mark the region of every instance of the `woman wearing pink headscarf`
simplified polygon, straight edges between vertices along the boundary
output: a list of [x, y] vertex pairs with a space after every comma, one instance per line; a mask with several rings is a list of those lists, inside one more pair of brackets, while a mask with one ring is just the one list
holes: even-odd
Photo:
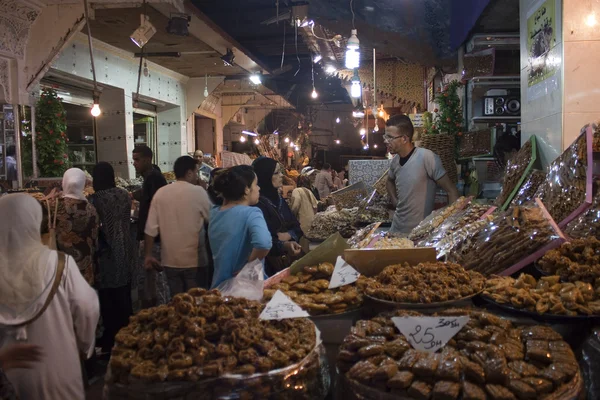
[[17, 343], [34, 345], [40, 347], [41, 359], [29, 365], [30, 369], [12, 369], [5, 372], [20, 399], [72, 399], [77, 400], [85, 398], [79, 356], [80, 352], [90, 357], [94, 350], [95, 331], [99, 316], [99, 307], [96, 292], [85, 282], [73, 257], [50, 249], [41, 243], [40, 227], [42, 222], [42, 208], [34, 198], [24, 194], [12, 194], [0, 198], [0, 220], [2, 224], [0, 231], [0, 348], [4, 350]]

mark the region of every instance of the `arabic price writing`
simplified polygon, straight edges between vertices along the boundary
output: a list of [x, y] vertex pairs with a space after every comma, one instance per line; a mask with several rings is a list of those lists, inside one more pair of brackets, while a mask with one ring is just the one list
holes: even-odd
[[262, 312], [259, 318], [265, 320], [277, 320], [291, 318], [307, 317], [308, 313], [302, 309], [299, 305], [294, 302], [282, 292], [278, 290]]
[[468, 322], [469, 316], [447, 317], [424, 317], [393, 317], [392, 320], [396, 326], [406, 338], [413, 348], [421, 351], [434, 352], [445, 346], [448, 341]]
[[342, 257], [338, 256], [330, 282], [328, 288], [331, 289], [350, 284], [356, 281], [360, 275], [360, 273], [342, 259]]

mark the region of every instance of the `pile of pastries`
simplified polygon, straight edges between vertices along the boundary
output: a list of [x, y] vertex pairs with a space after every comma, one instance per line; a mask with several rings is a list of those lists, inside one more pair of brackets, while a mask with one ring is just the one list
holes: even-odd
[[562, 283], [558, 275], [542, 277], [538, 282], [533, 276], [526, 274], [521, 274], [518, 279], [504, 276], [491, 277], [487, 280], [483, 295], [500, 304], [506, 304], [519, 309], [523, 309], [541, 314], [568, 316], [585, 315], [600, 315], [600, 287], [594, 287], [589, 283], [579, 281]]
[[557, 332], [546, 326], [516, 327], [509, 321], [482, 311], [463, 309], [450, 309], [435, 315], [447, 320], [454, 316], [468, 315], [471, 319], [438, 353], [423, 352], [413, 349], [405, 337], [398, 330], [392, 321], [391, 317], [416, 316], [420, 314], [399, 310], [381, 315], [371, 320], [359, 320], [344, 341], [340, 349], [337, 365], [340, 372], [345, 378], [346, 389], [358, 398], [386, 398], [464, 400], [507, 400], [547, 398], [572, 398], [568, 394], [580, 379], [579, 368], [573, 351]]
[[388, 266], [380, 273], [374, 277], [361, 276], [357, 282], [358, 287], [367, 295], [378, 299], [402, 303], [420, 303], [427, 304], [458, 300], [479, 293], [482, 289], [485, 281], [482, 275], [473, 271], [467, 271], [458, 264], [439, 262], [425, 262], [412, 267], [407, 263]]
[[265, 321], [257, 319], [264, 306], [260, 303], [240, 298], [222, 297], [218, 291], [195, 288], [186, 293], [176, 295], [169, 304], [143, 310], [131, 318], [129, 325], [118, 332], [110, 363], [112, 381], [118, 383], [181, 381], [196, 382], [228, 374], [249, 375], [257, 373], [264, 373], [300, 362], [312, 352], [316, 345], [315, 325], [309, 320], [302, 318], [277, 321]]
[[264, 296], [263, 300], [267, 302], [271, 299], [277, 290], [280, 290], [307, 312], [312, 315], [329, 314], [339, 314], [360, 307], [363, 302], [363, 295], [360, 293], [355, 284], [351, 284], [332, 289], [328, 289], [334, 267], [331, 263], [321, 263], [320, 265], [304, 267], [302, 272], [283, 278], [281, 282], [276, 284], [264, 290]]
[[480, 232], [482, 230], [494, 219], [494, 215], [487, 215], [487, 216], [469, 224], [464, 226], [451, 234], [445, 236], [438, 242], [434, 246], [436, 249], [438, 260], [444, 260], [449, 258], [449, 256], [455, 254], [456, 250], [462, 248], [468, 248], [469, 245]]
[[514, 157], [507, 162], [502, 184], [502, 190], [496, 201], [496, 205], [500, 207], [504, 204], [517, 186], [520, 180], [528, 166], [532, 158], [532, 145], [529, 139], [521, 148]]
[[592, 236], [584, 239], [577, 239], [563, 244], [558, 248], [547, 252], [538, 262], [538, 266], [544, 273], [554, 275], [559, 275], [562, 280], [571, 282], [580, 281], [591, 283], [600, 283], [600, 241]]
[[452, 204], [440, 210], [435, 211], [426, 218], [416, 227], [411, 231], [408, 237], [411, 240], [416, 243], [426, 238], [439, 226], [448, 218], [463, 208], [468, 201], [465, 197], [461, 197]]

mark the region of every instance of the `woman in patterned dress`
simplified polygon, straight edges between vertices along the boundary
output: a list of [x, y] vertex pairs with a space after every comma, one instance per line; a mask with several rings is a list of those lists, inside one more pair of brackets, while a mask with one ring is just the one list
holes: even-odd
[[127, 191], [116, 187], [113, 167], [109, 163], [99, 162], [93, 170], [93, 187], [95, 192], [90, 198], [90, 202], [96, 207], [100, 220], [100, 227], [97, 254], [98, 280], [95, 284], [99, 290], [100, 309], [104, 328], [102, 343], [103, 352], [109, 353], [113, 346], [115, 336], [121, 328], [127, 325], [129, 317], [132, 313], [131, 285], [132, 269], [134, 261], [134, 253], [133, 244], [130, 232], [131, 222], [131, 199]]

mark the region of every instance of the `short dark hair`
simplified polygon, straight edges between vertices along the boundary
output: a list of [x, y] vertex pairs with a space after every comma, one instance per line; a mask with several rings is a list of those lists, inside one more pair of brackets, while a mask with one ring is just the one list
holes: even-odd
[[116, 187], [115, 181], [114, 168], [107, 162], [98, 162], [94, 168], [92, 173], [93, 183], [93, 188], [96, 192]]
[[218, 171], [214, 179], [213, 185], [214, 189], [219, 195], [221, 197], [229, 201], [234, 201], [242, 199], [244, 197], [246, 188], [250, 188], [256, 177], [254, 170], [251, 166], [244, 165], [240, 165]]
[[150, 160], [153, 156], [153, 153], [151, 149], [146, 145], [140, 145], [134, 147], [133, 152], [134, 153], [140, 154], [143, 158], [150, 158]]
[[331, 169], [331, 165], [328, 163], [324, 163], [323, 166], [323, 168], [321, 169], [325, 170], [329, 170]]
[[16, 154], [16, 149], [15, 145], [9, 145], [8, 147], [7, 145], [6, 154], [8, 156], [15, 156]]
[[191, 170], [194, 171], [197, 165], [197, 161], [193, 158], [187, 155], [177, 158], [174, 164], [174, 172], [177, 179], [184, 178], [187, 172]]
[[304, 175], [302, 175], [298, 177], [297, 182], [297, 187], [301, 187], [309, 189], [313, 189], [312, 188], [311, 182], [309, 177]]
[[406, 115], [401, 114], [397, 114], [389, 118], [386, 122], [386, 127], [391, 127], [393, 126], [397, 128], [401, 134], [406, 136], [412, 141], [413, 136], [414, 132], [414, 127], [410, 118]]

